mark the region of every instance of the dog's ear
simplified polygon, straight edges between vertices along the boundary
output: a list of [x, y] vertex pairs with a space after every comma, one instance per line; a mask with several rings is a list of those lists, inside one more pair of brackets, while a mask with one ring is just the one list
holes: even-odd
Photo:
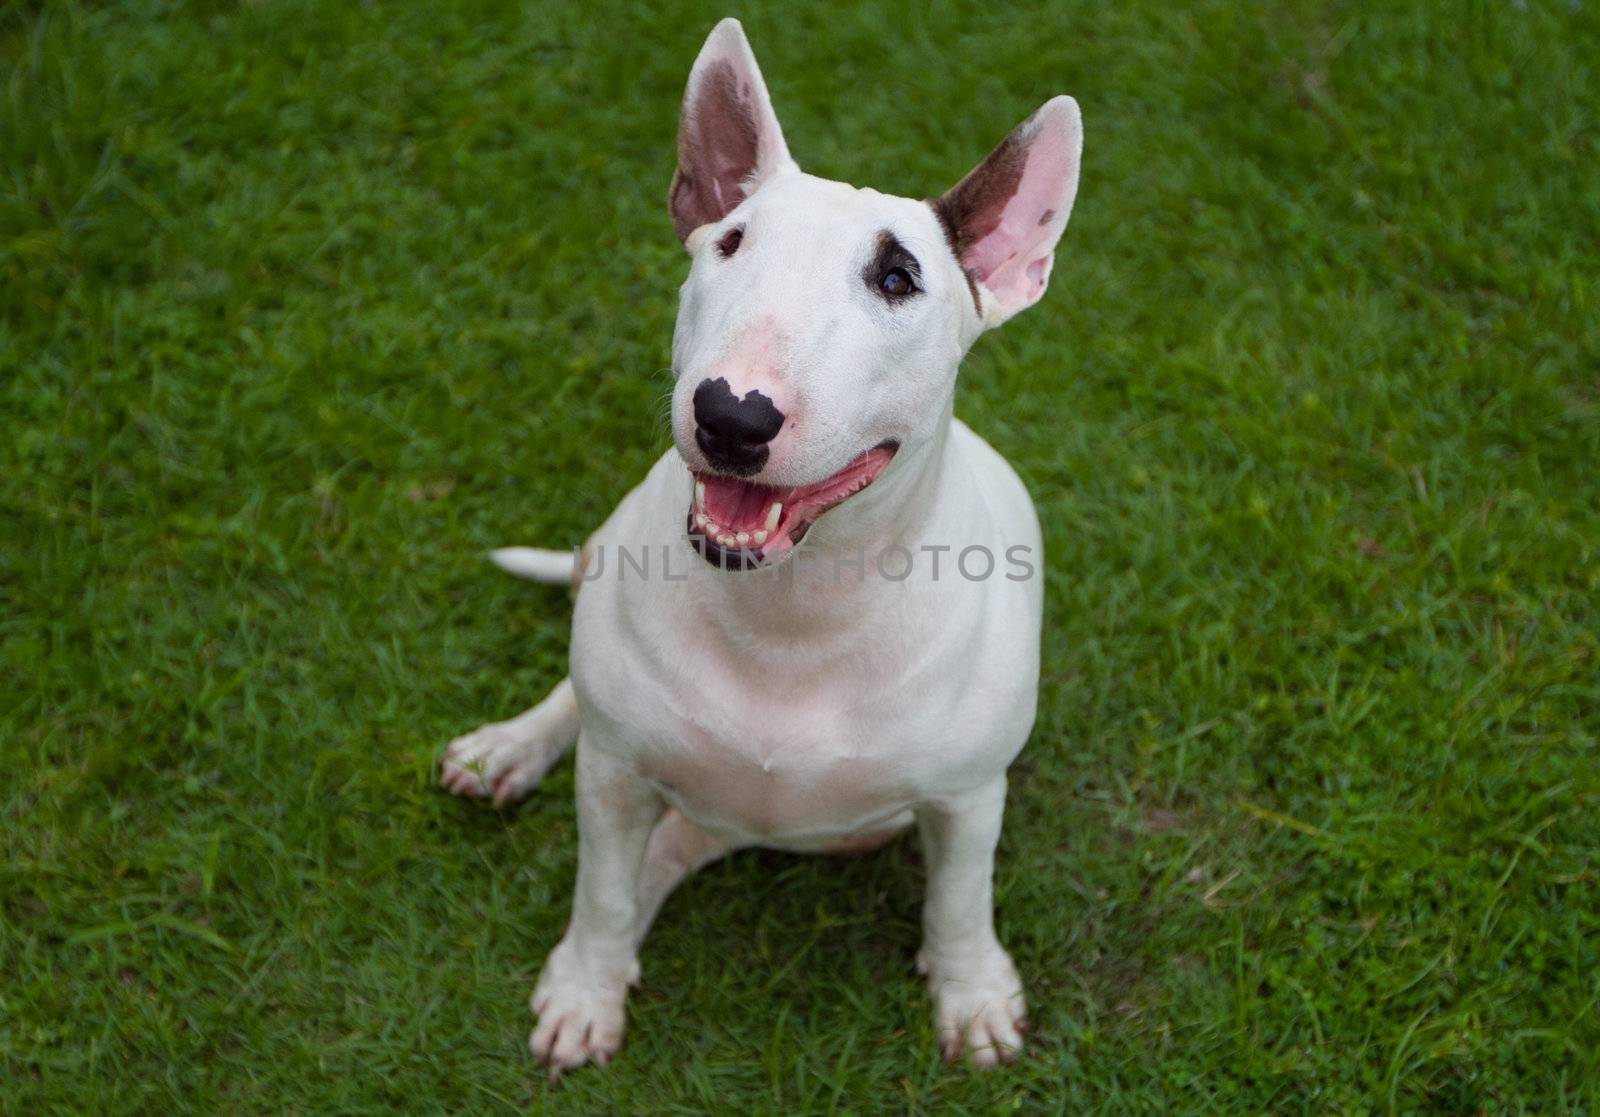
[[686, 242], [694, 229], [721, 219], [771, 174], [794, 167], [757, 64], [738, 20], [728, 17], [717, 24], [708, 37], [692, 69], [682, 105], [677, 145], [678, 163], [669, 192], [669, 208], [678, 237]]
[[997, 325], [1039, 300], [1045, 290], [1053, 262], [1053, 252], [1067, 222], [1077, 189], [1082, 142], [1079, 107], [1070, 96], [1058, 96], [1047, 102], [1000, 143], [978, 166], [932, 204], [961, 266], [988, 297], [979, 301], [985, 325]]

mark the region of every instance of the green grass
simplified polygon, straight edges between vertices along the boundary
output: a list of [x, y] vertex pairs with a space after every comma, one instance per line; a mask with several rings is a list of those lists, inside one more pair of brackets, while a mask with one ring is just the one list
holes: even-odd
[[647, 943], [624, 1056], [552, 1087], [526, 1055], [527, 991], [566, 918], [576, 856], [570, 766], [515, 812], [451, 799], [431, 783], [438, 747], [457, 732], [524, 707], [564, 672], [567, 598], [499, 575], [479, 557], [492, 544], [578, 542], [667, 444], [660, 413], [681, 257], [663, 209], [681, 81], [720, 7], [678, 4], [260, 4], [5, 6], [0, 23], [0, 1113], [122, 1113], [1594, 1113], [1600, 1110], [1600, 132], [1600, 4], [1056, 4], [1029, 14], [990, 4], [742, 9], [796, 156], [809, 170], [915, 196], [936, 193], [1051, 93], [1073, 92], [1085, 111], [1086, 156], [1078, 204], [1045, 303], [979, 344], [964, 370], [958, 411], [1012, 460], [1037, 496], [1050, 556], [1041, 718], [1017, 771], [997, 873], [1000, 927], [1025, 976], [1035, 1029], [1023, 1063], [987, 1077], [940, 1065], [913, 960], [922, 869], [912, 842], [857, 860], [742, 853], [686, 884]]

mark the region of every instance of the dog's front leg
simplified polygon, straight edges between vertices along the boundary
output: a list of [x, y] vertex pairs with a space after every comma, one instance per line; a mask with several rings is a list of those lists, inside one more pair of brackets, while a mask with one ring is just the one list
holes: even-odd
[[924, 909], [924, 942], [918, 957], [918, 970], [927, 975], [941, 1049], [947, 1061], [957, 1058], [964, 1045], [974, 1065], [987, 1068], [999, 1061], [1010, 1062], [1021, 1047], [1025, 1005], [1016, 969], [994, 932], [992, 905], [993, 858], [1000, 831], [1006, 789], [1003, 775], [992, 783], [968, 792], [931, 801], [917, 808], [917, 819], [927, 863], [927, 892]]
[[639, 979], [634, 937], [638, 916], [637, 896], [643, 859], [652, 828], [665, 807], [653, 789], [631, 768], [595, 746], [586, 733], [579, 740], [576, 771], [579, 860], [571, 921], [565, 935], [548, 957], [530, 1001], [538, 1020], [529, 1042], [533, 1054], [557, 1075], [591, 1061], [604, 1065], [620, 1048], [624, 1027], [626, 990]]

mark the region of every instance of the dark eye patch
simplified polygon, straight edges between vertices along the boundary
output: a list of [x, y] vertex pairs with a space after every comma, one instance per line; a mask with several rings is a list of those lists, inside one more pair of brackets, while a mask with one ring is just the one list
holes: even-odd
[[717, 249], [723, 258], [731, 257], [738, 249], [742, 242], [744, 231], [743, 226], [735, 226], [724, 234], [717, 242]]
[[868, 289], [890, 304], [897, 304], [922, 292], [920, 263], [898, 240], [891, 232], [884, 230], [878, 236], [872, 258], [863, 270], [862, 277]]

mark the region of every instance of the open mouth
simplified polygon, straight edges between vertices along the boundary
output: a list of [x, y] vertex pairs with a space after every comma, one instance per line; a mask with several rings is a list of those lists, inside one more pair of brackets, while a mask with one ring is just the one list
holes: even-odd
[[899, 447], [892, 439], [862, 453], [836, 473], [819, 482], [794, 487], [768, 486], [726, 475], [691, 470], [696, 482], [687, 527], [692, 545], [711, 564], [727, 569], [745, 569], [772, 563], [793, 549], [822, 514], [864, 489], [879, 477]]

